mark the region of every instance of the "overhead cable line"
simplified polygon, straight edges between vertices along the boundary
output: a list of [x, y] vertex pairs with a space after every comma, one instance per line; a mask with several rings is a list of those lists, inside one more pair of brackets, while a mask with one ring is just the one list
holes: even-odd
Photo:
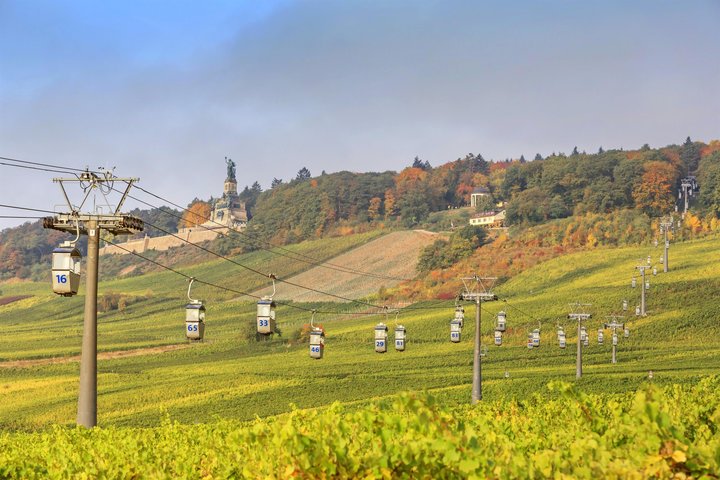
[[[232, 263], [256, 274], [266, 277], [268, 276], [267, 274], [248, 266], [227, 257], [214, 251], [195, 243], [181, 237], [149, 222], [145, 221], [144, 223], [156, 229], [206, 252]], [[277, 278], [277, 280], [289, 285], [323, 295], [358, 304], [360, 304], [375, 308], [381, 309], [384, 307], [359, 300], [356, 300], [316, 289], [292, 282], [291, 281]]]
[[49, 172], [54, 173], [65, 174], [72, 173], [66, 170], [60, 170], [44, 168], [28, 166], [24, 165], [14, 164], [4, 162], [0, 162], [0, 166], [1, 165], [13, 167], [33, 170]]
[[89, 169], [80, 169], [72, 167], [68, 167], [56, 165], [30, 161], [24, 160], [8, 157], [0, 156], [0, 160], [4, 160], [9, 161], [30, 165], [54, 168], [70, 171], [83, 172], [87, 171]]
[[[324, 262], [308, 255], [297, 252], [278, 246], [274, 246], [266, 240], [259, 239], [255, 239], [243, 232], [230, 228], [229, 230], [242, 236], [246, 237], [251, 241], [260, 241], [272, 247], [271, 249], [260, 247], [260, 248], [271, 253], [295, 260], [341, 272], [366, 276], [381, 279], [400, 281], [409, 281], [410, 279], [368, 272], [346, 267], [328, 262]], [[26, 164], [26, 165], [9, 164], [1, 161], [0, 165], [63, 174], [67, 174], [73, 171], [82, 172], [90, 171], [81, 169], [37, 162], [33, 162], [0, 156], [0, 160], [6, 160]], [[188, 209], [172, 202], [141, 187], [134, 185], [134, 188], [138, 189], [149, 195], [176, 207], [184, 211], [189, 211]], [[131, 195], [127, 197], [153, 208], [160, 209], [157, 206], [141, 200]], [[200, 217], [222, 227], [228, 227], [205, 217]], [[182, 220], [182, 216], [175, 215], [170, 212], [163, 212]], [[64, 169], [65, 171], [37, 167], [40, 166]], [[216, 231], [203, 225], [199, 225], [200, 227], [210, 231]], [[275, 250], [287, 251], [287, 255], [276, 251]], [[216, 232], [221, 236], [230, 237], [220, 232]], [[111, 188], [111, 190], [121, 193], [118, 189]], [[309, 260], [304, 260], [298, 257], [303, 257]]]
[[[123, 247], [119, 244], [113, 242], [109, 240], [104, 240], [108, 243], [126, 252], [136, 256], [157, 266], [188, 279], [194, 279], [195, 282], [233, 293], [257, 299], [261, 299], [262, 297], [246, 292], [215, 284], [187, 274], [149, 258], [134, 251]], [[313, 310], [288, 303], [275, 302], [278, 304], [309, 312]]]
[[40, 209], [25, 207], [16, 206], [3, 204], [0, 204], [0, 207], [5, 208], [16, 209], [21, 210], [38, 212], [43, 213], [48, 213], [53, 214], [58, 213], [53, 211]]
[[[256, 239], [245, 233], [229, 227], [230, 231], [247, 238], [251, 241], [259, 241], [271, 247], [270, 249], [261, 247], [261, 249], [284, 257], [302, 261], [306, 263], [347, 273], [352, 273], [382, 279], [401, 281], [407, 281], [411, 279], [368, 272], [363, 271], [344, 266], [322, 261], [316, 258], [278, 246], [272, 245], [269, 241], [261, 239]], [[139, 186], [133, 186], [137, 189], [155, 198], [171, 205], [184, 211], [189, 212], [187, 208], [170, 201]], [[228, 227], [207, 217], [199, 216], [204, 220], [215, 224], [221, 227]], [[160, 208], [131, 196], [128, 197], [131, 198], [153, 208]], [[280, 250], [296, 257], [303, 257], [307, 259], [288, 257], [274, 250]], [[214, 230], [199, 224], [198, 226], [207, 230]], [[218, 232], [222, 236], [227, 237], [229, 236]], [[164, 213], [172, 215], [169, 211]]]
[[[254, 294], [234, 289], [206, 281], [196, 277], [186, 274], [155, 260], [151, 259], [132, 250], [125, 248], [120, 245], [109, 240], [104, 240], [108, 243], [126, 252], [136, 256], [159, 267], [183, 277], [188, 280], [194, 278], [195, 282], [229, 292], [257, 299], [261, 299], [263, 297]], [[326, 311], [308, 308], [285, 302], [279, 301], [275, 301], [276, 304], [308, 312], [315, 312], [316, 314], [349, 316], [372, 315], [377, 315], [384, 312], [357, 312], [347, 313], [331, 311]]]

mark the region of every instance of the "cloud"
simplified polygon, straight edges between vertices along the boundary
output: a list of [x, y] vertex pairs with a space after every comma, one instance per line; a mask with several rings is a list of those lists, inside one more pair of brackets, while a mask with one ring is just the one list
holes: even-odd
[[[644, 3], [591, 5], [563, 2], [328, 2], [276, 2], [266, 9], [220, 7], [192, 22], [199, 8], [181, 4], [168, 18], [165, 7], [145, 12], [132, 8], [94, 6], [90, 15], [50, 9], [38, 24], [52, 27], [49, 35], [21, 34], [31, 21], [28, 12], [16, 13], [14, 34], [29, 39], [35, 35], [37, 45], [4, 52], [10, 80], [0, 83], [0, 154], [76, 166], [117, 165], [119, 174], [141, 177], [143, 186], [179, 203], [220, 194], [226, 154], [237, 160], [240, 186], [259, 180], [266, 188], [273, 177], [289, 179], [304, 165], [313, 171], [402, 169], [416, 154], [436, 165], [473, 151], [495, 159], [578, 148], [651, 145], [680, 142], [688, 135], [705, 140], [716, 137], [720, 108], [720, 66], [711, 60], [720, 35], [714, 25], [720, 9], [710, 3], [687, 5], [654, 1], [651, 11]], [[19, 179], [2, 195], [38, 205], [58, 200], [51, 190], [30, 197]], [[2, 177], [25, 179], [5, 168]], [[42, 52], [48, 44], [57, 43], [49, 55]], [[116, 17], [108, 26], [98, 19]]]

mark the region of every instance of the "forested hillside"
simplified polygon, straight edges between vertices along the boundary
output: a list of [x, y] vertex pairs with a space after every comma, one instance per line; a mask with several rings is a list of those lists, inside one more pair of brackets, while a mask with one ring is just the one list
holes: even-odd
[[591, 213], [607, 213], [621, 209], [637, 209], [652, 217], [673, 211], [680, 179], [689, 175], [698, 175], [702, 194], [694, 206], [702, 215], [720, 213], [719, 179], [720, 174], [720, 141], [693, 142], [689, 137], [684, 144], [653, 149], [646, 145], [633, 151], [599, 149], [596, 154], [574, 151], [569, 155], [555, 153], [545, 158], [538, 154], [532, 162], [524, 159], [488, 162], [480, 155], [469, 154], [463, 158], [433, 168], [428, 162], [416, 158], [412, 165], [399, 172], [369, 173], [341, 172], [312, 178], [300, 175], [290, 183], [277, 183], [258, 197], [254, 212], [253, 227], [278, 243], [321, 236], [339, 226], [369, 223], [397, 224], [406, 228], [422, 225], [431, 213], [469, 204], [470, 195], [475, 188], [484, 187], [492, 194], [477, 209], [488, 210], [501, 202], [507, 204], [507, 221], [511, 225], [540, 223], [547, 220]]
[[[471, 192], [478, 187], [491, 193], [476, 206], [477, 211], [506, 208], [506, 223], [511, 226], [526, 226], [574, 216], [590, 218], [594, 215], [609, 215], [624, 210], [636, 211], [650, 218], [674, 211], [680, 179], [689, 175], [697, 176], [700, 187], [699, 195], [692, 199], [693, 222], [709, 224], [720, 215], [720, 141], [694, 142], [688, 137], [683, 144], [653, 149], [646, 145], [638, 150], [603, 150], [590, 154], [573, 149], [572, 154], [556, 153], [544, 158], [538, 153], [531, 162], [521, 156], [518, 160], [487, 161], [480, 155], [470, 154], [436, 167], [416, 157], [412, 164], [399, 172], [365, 173], [340, 172], [313, 177], [304, 167], [291, 182], [274, 181], [270, 189], [263, 191], [257, 182], [241, 191], [240, 197], [247, 205], [251, 217], [246, 234], [217, 239], [215, 248], [222, 253], [248, 252], [270, 244], [283, 245], [309, 239], [367, 231], [377, 228], [415, 228], [430, 225], [434, 217], [455, 208], [469, 205]], [[46, 261], [49, 253], [64, 235], [44, 230], [36, 223], [0, 232], [0, 278], [31, 277], [34, 265]], [[202, 223], [194, 207], [205, 206], [205, 216], [209, 205], [195, 198], [185, 213], [167, 208], [129, 212], [171, 232], [180, 224]], [[468, 256], [482, 242], [470, 241], [475, 234], [467, 231], [462, 241], [435, 246], [440, 256], [424, 266], [426, 270], [448, 265]], [[604, 239], [575, 232], [574, 244], [602, 243]], [[623, 238], [623, 231], [605, 232], [611, 238]], [[145, 233], [153, 237], [162, 233], [148, 226]], [[628, 228], [623, 222], [608, 221], [621, 229]]]

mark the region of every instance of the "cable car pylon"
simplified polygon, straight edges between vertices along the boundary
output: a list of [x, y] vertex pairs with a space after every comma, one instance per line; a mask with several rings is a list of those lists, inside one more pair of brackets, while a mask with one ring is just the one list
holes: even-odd
[[481, 302], [493, 301], [497, 300], [497, 296], [491, 292], [497, 277], [482, 277], [475, 275], [471, 277], [463, 277], [462, 279], [465, 289], [462, 298], [467, 301], [473, 301], [476, 306], [475, 337], [474, 342], [473, 365], [473, 376], [471, 402], [474, 404], [478, 403], [482, 398], [481, 335]]
[[[78, 400], [77, 424], [89, 428], [97, 426], [97, 308], [99, 245], [101, 230], [105, 230], [115, 235], [134, 234], [144, 230], [144, 222], [136, 217], [119, 213], [134, 182], [140, 180], [136, 178], [117, 178], [109, 170], [100, 175], [87, 169], [73, 178], [56, 178], [52, 181], [59, 184], [69, 209], [69, 213], [60, 213], [52, 217], [44, 217], [42, 227], [73, 233], [86, 234], [88, 238], [83, 335], [80, 366], [80, 382]], [[91, 193], [98, 192], [105, 197], [116, 181], [125, 181], [128, 185], [112, 214], [103, 213], [97, 209], [93, 212], [80, 213]], [[78, 206], [73, 205], [65, 189], [64, 183], [78, 183], [86, 195]]]

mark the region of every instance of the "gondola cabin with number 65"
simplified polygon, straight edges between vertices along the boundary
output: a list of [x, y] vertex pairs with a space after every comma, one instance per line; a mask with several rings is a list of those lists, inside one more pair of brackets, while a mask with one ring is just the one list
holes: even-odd
[[201, 300], [191, 300], [191, 302], [186, 305], [186, 318], [185, 323], [186, 337], [190, 340], [202, 340], [204, 335], [205, 323], [204, 324], [205, 316], [205, 308]]
[[275, 311], [276, 303], [269, 297], [264, 297], [257, 302], [257, 331], [259, 334], [270, 335], [275, 331], [275, 320], [276, 316]]
[[65, 296], [72, 296], [77, 294], [79, 288], [81, 273], [81, 253], [69, 242], [63, 242], [58, 248], [53, 249], [52, 260], [52, 283], [54, 293]]

